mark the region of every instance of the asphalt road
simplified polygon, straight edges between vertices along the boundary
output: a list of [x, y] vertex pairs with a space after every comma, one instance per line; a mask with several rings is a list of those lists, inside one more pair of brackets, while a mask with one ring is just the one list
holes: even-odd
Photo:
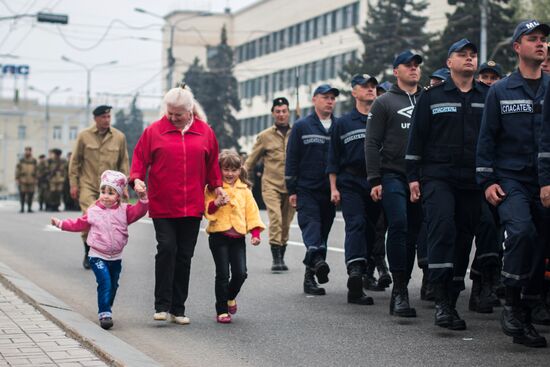
[[[193, 263], [187, 312], [192, 324], [185, 326], [153, 321], [154, 256], [156, 251], [152, 221], [144, 219], [130, 227], [130, 240], [124, 254], [122, 278], [113, 311], [115, 323], [112, 333], [166, 366], [452, 366], [550, 366], [550, 349], [531, 349], [516, 345], [500, 331], [498, 320], [501, 310], [487, 316], [467, 311], [467, 291], [460, 297], [458, 310], [469, 325], [466, 331], [453, 332], [433, 326], [433, 310], [430, 304], [419, 300], [420, 273], [416, 270], [410, 288], [411, 300], [418, 313], [417, 319], [402, 319], [388, 316], [389, 292], [370, 292], [376, 303], [372, 306], [347, 305], [346, 300], [346, 275], [342, 252], [344, 222], [337, 217], [331, 233], [328, 260], [331, 270], [326, 296], [306, 296], [302, 291], [303, 267], [301, 261], [304, 253], [299, 230], [294, 225], [291, 235], [292, 244], [287, 251], [287, 263], [291, 271], [284, 274], [273, 274], [269, 271], [271, 256], [267, 243], [267, 234], [262, 235], [264, 243], [257, 247], [248, 246], [247, 251], [249, 276], [238, 298], [239, 311], [229, 326], [215, 323], [214, 294], [214, 266], [204, 231], [200, 233]], [[81, 268], [82, 245], [78, 234], [62, 232], [48, 225], [50, 213], [18, 214], [16, 202], [0, 201], [0, 260], [38, 285], [78, 310], [86, 318], [95, 321], [97, 316], [95, 281], [92, 272]], [[550, 340], [550, 326], [537, 328]], [[79, 213], [59, 213], [60, 218], [75, 217]]]

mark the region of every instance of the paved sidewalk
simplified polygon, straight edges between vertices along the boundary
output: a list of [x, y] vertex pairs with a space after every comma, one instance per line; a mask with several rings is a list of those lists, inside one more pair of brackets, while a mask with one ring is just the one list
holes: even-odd
[[65, 367], [102, 366], [107, 366], [105, 363], [75, 340], [67, 336], [67, 334], [30, 304], [25, 302], [10, 290], [0, 283], [0, 367], [9, 366], [61, 366]]

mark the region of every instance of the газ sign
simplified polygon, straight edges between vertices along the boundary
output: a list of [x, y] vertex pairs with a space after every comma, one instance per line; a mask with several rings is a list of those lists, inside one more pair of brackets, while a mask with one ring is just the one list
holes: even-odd
[[28, 65], [16, 65], [6, 64], [4, 65], [0, 64], [0, 73], [3, 75], [9, 74], [18, 75], [27, 75], [29, 74], [30, 66]]

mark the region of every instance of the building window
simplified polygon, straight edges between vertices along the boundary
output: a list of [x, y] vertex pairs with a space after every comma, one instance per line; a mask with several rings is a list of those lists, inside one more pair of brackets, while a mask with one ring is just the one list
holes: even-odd
[[78, 128], [76, 127], [70, 127], [69, 132], [69, 140], [76, 140], [78, 132]]
[[353, 9], [352, 11], [353, 15], [353, 25], [357, 25], [359, 22], [359, 3], [357, 2], [352, 5]]
[[52, 138], [55, 140], [61, 140], [62, 136], [62, 131], [61, 126], [54, 126], [53, 130], [53, 134]]
[[26, 139], [26, 126], [20, 125], [18, 127], [18, 138], [19, 140], [23, 140]]
[[333, 14], [331, 13], [329, 13], [324, 15], [325, 31], [325, 35], [330, 34], [333, 32], [333, 23], [332, 18], [333, 20]]

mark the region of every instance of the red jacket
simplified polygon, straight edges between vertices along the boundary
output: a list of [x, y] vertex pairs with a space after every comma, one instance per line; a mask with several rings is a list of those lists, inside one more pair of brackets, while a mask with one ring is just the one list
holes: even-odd
[[213, 188], [222, 186], [221, 174], [218, 162], [218, 143], [213, 131], [208, 124], [195, 118], [189, 129], [182, 134], [165, 116], [146, 128], [142, 134], [134, 150], [130, 175], [131, 184], [137, 178], [144, 181], [148, 170], [149, 217], [154, 218], [202, 217], [204, 210], [204, 189], [207, 184]]

